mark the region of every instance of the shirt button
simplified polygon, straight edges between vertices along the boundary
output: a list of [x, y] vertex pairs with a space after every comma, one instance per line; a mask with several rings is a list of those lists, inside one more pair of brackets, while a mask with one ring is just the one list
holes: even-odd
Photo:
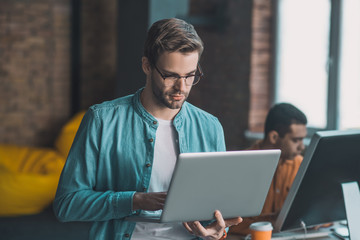
[[124, 236], [127, 238], [131, 237], [130, 236], [130, 234], [126, 233]]
[[151, 165], [152, 164], [148, 163], [147, 162], [146, 167], [150, 167]]
[[157, 123], [157, 121], [153, 121], [153, 124], [156, 125]]
[[154, 141], [153, 138], [150, 138], [149, 141], [152, 142]]

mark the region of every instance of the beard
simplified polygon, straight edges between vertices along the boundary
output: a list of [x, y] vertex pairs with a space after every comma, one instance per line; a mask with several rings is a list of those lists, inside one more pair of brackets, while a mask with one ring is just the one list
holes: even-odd
[[[168, 90], [163, 90], [156, 84], [154, 79], [151, 79], [152, 83], [151, 86], [153, 94], [158, 102], [159, 104], [171, 109], [180, 109], [185, 101], [187, 100], [189, 93], [190, 92], [183, 92], [174, 88], [175, 85]], [[175, 99], [177, 98], [182, 98], [180, 99]]]
[[284, 151], [282, 149], [282, 153], [281, 158], [284, 159], [288, 160], [292, 160], [299, 154], [294, 152], [290, 152]]

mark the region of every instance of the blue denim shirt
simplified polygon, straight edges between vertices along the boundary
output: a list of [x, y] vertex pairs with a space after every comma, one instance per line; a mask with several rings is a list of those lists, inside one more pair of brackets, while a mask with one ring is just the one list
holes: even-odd
[[[123, 218], [140, 212], [132, 210], [132, 199], [135, 192], [146, 192], [150, 181], [154, 151], [156, 131], [158, 124], [156, 119], [144, 109], [140, 101], [141, 88], [135, 94], [120, 98], [90, 107], [84, 117], [76, 135], [65, 165], [61, 175], [54, 203], [54, 210], [57, 217], [60, 221], [93, 221], [90, 233], [90, 239], [129, 239], [135, 226], [134, 222], [126, 222]], [[223, 130], [221, 125], [217, 118], [185, 101], [179, 112], [174, 119], [173, 123], [178, 134], [180, 152], [198, 152], [225, 151], [225, 144]]]

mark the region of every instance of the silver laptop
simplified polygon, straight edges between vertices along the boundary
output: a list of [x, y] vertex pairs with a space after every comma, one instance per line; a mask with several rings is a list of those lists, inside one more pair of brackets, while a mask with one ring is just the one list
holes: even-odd
[[359, 206], [360, 198], [360, 192], [359, 187], [357, 182], [356, 181], [354, 182], [342, 183], [342, 185], [345, 207], [347, 220], [348, 230], [350, 238], [350, 240], [360, 240], [360, 204]]
[[164, 208], [159, 214], [153, 214], [149, 216], [132, 216], [125, 219], [131, 221], [154, 222], [182, 222], [200, 220], [209, 220], [214, 219], [214, 211], [219, 209], [224, 218], [256, 216], [261, 213], [270, 185], [280, 157], [280, 150], [277, 149], [273, 150], [253, 150], [218, 152], [188, 153], [183, 153], [179, 155], [169, 188]]

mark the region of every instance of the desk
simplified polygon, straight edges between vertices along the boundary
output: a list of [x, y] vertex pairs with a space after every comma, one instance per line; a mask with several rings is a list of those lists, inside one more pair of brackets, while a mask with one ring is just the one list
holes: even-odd
[[[336, 235], [331, 234], [327, 237], [323, 237], [315, 238], [312, 239], [321, 240], [341, 240], [341, 238], [334, 236]], [[229, 234], [227, 238], [225, 239], [230, 240], [243, 240], [246, 239], [242, 236], [234, 234]], [[310, 239], [312, 238], [308, 238], [306, 239]]]
[[[335, 223], [334, 225], [327, 228], [321, 228], [318, 230], [307, 230], [308, 234], [306, 237], [306, 239], [327, 240], [339, 240], [350, 239], [348, 238], [341, 238], [334, 235], [332, 230], [336, 228], [344, 228], [344, 226], [338, 223]], [[288, 240], [292, 239], [303, 240], [305, 238], [304, 231], [298, 230], [300, 231], [294, 231], [293, 234], [291, 232], [277, 233], [273, 233], [273, 235], [272, 239], [277, 240]], [[229, 233], [227, 239], [228, 240], [244, 240], [245, 238], [244, 236], [235, 234], [233, 233]], [[315, 235], [324, 234], [326, 234], [327, 232], [328, 236], [322, 236], [320, 237]], [[251, 240], [251, 238], [248, 239]]]
[[[225, 239], [230, 240], [244, 240], [244, 237], [240, 236], [241, 235], [229, 234], [227, 238]], [[330, 237], [325, 237], [315, 238], [313, 239], [320, 240], [341, 240], [341, 238], [339, 238], [333, 235], [328, 236]], [[308, 239], [310, 239], [309, 237]]]

